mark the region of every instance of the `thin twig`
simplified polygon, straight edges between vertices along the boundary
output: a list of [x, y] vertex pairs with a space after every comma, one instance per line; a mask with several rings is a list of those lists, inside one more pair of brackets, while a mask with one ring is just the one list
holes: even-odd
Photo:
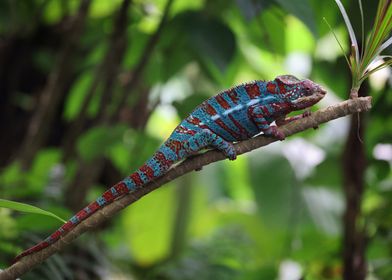
[[[124, 86], [124, 90], [120, 98], [120, 102], [118, 104], [118, 108], [114, 112], [121, 112], [121, 108], [126, 105], [130, 92], [136, 88], [139, 83], [145, 68], [147, 66], [152, 54], [160, 38], [165, 25], [168, 19], [169, 13], [174, 0], [167, 0], [166, 6], [165, 6], [162, 17], [158, 26], [154, 33], [150, 37], [138, 62], [134, 69], [130, 73], [130, 78]], [[111, 117], [111, 121], [115, 120], [118, 116], [115, 114]]]
[[[101, 223], [109, 219], [122, 209], [136, 201], [145, 195], [165, 184], [187, 173], [200, 168], [213, 162], [225, 159], [225, 155], [218, 151], [213, 150], [186, 160], [155, 181], [119, 199], [99, 210], [91, 216], [82, 222], [59, 240], [50, 246], [36, 253], [27, 256], [0, 273], [0, 280], [14, 279], [21, 276], [38, 264], [42, 262], [55, 253], [61, 250], [83, 233], [98, 226]], [[351, 99], [315, 112], [310, 116], [290, 123], [281, 127], [287, 137], [304, 130], [318, 126], [321, 124], [347, 115], [370, 110], [371, 106], [371, 97], [359, 97], [361, 98]], [[235, 144], [237, 154], [240, 155], [269, 144], [278, 140], [260, 136]]]

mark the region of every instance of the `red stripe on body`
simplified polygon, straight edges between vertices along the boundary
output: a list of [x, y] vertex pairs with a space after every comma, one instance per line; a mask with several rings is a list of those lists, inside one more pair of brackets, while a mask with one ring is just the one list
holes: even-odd
[[61, 227], [64, 231], [68, 231], [73, 228], [74, 224], [70, 221], [68, 221]]
[[196, 134], [196, 131], [187, 128], [182, 126], [178, 126], [176, 130], [178, 133], [191, 135], [192, 136]]
[[271, 82], [268, 82], [267, 85], [267, 91], [272, 94], [276, 94], [277, 93], [276, 91], [276, 87], [275, 83]]
[[186, 119], [188, 123], [189, 123], [204, 129], [208, 129], [210, 128], [206, 125], [204, 124], [200, 124], [202, 123], [200, 119], [196, 117], [192, 116], [191, 116]]
[[252, 137], [251, 136], [247, 130], [230, 114], [228, 115], [230, 119], [233, 123], [239, 130], [241, 133], [242, 134], [248, 138]]
[[285, 94], [286, 93], [286, 89], [284, 84], [282, 83], [280, 83], [278, 84], [280, 91], [281, 94]]
[[115, 197], [114, 197], [113, 193], [109, 190], [107, 191], [105, 191], [102, 196], [104, 199], [105, 197], [106, 202], [110, 202], [113, 201]]
[[227, 91], [228, 96], [231, 100], [233, 103], [237, 104], [239, 100], [238, 94], [234, 88]]
[[[142, 186], [144, 184], [140, 176], [136, 171], [135, 174], [134, 172], [131, 176], [130, 174], [130, 177], [134, 182], [136, 186]], [[126, 189], [126, 186], [125, 187]]]
[[88, 206], [91, 211], [90, 214], [96, 212], [96, 210], [100, 209], [101, 208], [99, 204], [95, 201], [89, 205]]
[[63, 232], [61, 232], [58, 230], [56, 230], [52, 235], [51, 233], [50, 238], [56, 240], [58, 240], [60, 237], [62, 233]]
[[[114, 184], [114, 188], [119, 195], [125, 194], [129, 192], [125, 183], [124, 182], [120, 182], [115, 185]], [[132, 176], [131, 178], [133, 179]]]
[[204, 106], [203, 106], [206, 112], [211, 116], [212, 116], [217, 114], [216, 110], [207, 102], [205, 102]]
[[158, 151], [155, 155], [154, 157], [160, 165], [161, 166], [166, 169], [167, 169], [172, 165], [172, 161], [167, 159], [163, 152]]
[[196, 117], [195, 117], [191, 116], [193, 117], [187, 119], [188, 122], [197, 126], [203, 129], [207, 129], [211, 131], [213, 133], [217, 134], [214, 130], [207, 125], [205, 124], [201, 124], [201, 120]]
[[270, 114], [270, 113], [267, 107], [265, 106], [261, 106], [260, 108], [262, 109], [265, 115], [269, 116]]
[[187, 120], [187, 122], [195, 125], [199, 125], [201, 121], [197, 118], [195, 117], [189, 117], [185, 120]]
[[88, 217], [88, 213], [83, 209], [84, 210], [79, 211], [76, 215], [80, 221], [86, 219], [84, 218]]
[[154, 177], [154, 171], [149, 165], [145, 164], [140, 168], [139, 169], [140, 171], [144, 173], [149, 180], [153, 179]]
[[240, 135], [236, 132], [229, 128], [221, 119], [216, 119], [218, 120], [213, 121], [226, 131], [234, 138], [237, 139], [241, 139]]
[[171, 149], [171, 150], [175, 152], [178, 157], [179, 155], [179, 151], [181, 150], [182, 144], [181, 142], [176, 140], [170, 139], [167, 141], [166, 141], [165, 145]]
[[245, 85], [245, 89], [250, 99], [252, 99], [256, 98], [260, 95], [260, 91], [258, 85], [254, 83], [250, 83], [252, 84], [247, 84]]
[[227, 101], [221, 96], [223, 95], [218, 95], [214, 98], [216, 98], [216, 100], [220, 106], [226, 110], [231, 108], [231, 107]]
[[23, 257], [25, 256], [41, 250], [44, 248], [48, 247], [50, 244], [46, 241], [42, 241], [42, 242], [23, 252], [14, 259], [13, 263], [17, 262], [19, 260]]

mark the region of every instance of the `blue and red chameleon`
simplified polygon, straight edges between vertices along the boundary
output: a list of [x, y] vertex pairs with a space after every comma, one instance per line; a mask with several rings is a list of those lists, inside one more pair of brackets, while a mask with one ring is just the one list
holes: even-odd
[[[248, 139], [260, 133], [282, 140], [286, 137], [278, 126], [309, 115], [308, 111], [295, 117], [285, 118], [288, 113], [310, 107], [322, 99], [327, 92], [320, 86], [309, 80], [300, 80], [290, 75], [278, 76], [274, 81], [255, 81], [234, 87], [220, 93], [206, 100], [191, 112], [175, 129], [170, 136], [147, 162], [132, 174], [107, 190], [96, 200], [80, 211], [42, 242], [23, 252], [15, 258], [15, 262], [25, 256], [41, 250], [52, 244], [82, 221], [100, 209], [122, 196], [134, 191], [166, 173], [173, 164], [195, 154], [204, 149], [211, 148], [219, 150], [231, 160], [237, 159], [233, 143]], [[277, 126], [271, 125], [274, 120]]]

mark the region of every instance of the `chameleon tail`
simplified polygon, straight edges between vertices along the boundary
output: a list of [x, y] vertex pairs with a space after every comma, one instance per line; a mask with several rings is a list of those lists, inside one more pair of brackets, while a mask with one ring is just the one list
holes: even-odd
[[58, 229], [43, 241], [19, 254], [14, 260], [14, 263], [18, 261], [23, 257], [42, 250], [54, 243], [74, 228], [81, 222], [100, 209], [114, 201], [116, 199], [124, 195], [132, 192], [166, 173], [168, 169], [172, 166], [174, 162], [180, 160], [178, 153], [169, 148], [167, 141], [155, 153], [148, 161], [132, 174], [113, 186], [107, 190], [99, 197], [95, 201], [91, 203], [72, 217]]

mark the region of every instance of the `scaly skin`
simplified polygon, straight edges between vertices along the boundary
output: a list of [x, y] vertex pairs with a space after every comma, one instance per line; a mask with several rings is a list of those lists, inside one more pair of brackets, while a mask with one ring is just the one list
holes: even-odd
[[307, 108], [313, 105], [323, 98], [326, 93], [320, 86], [309, 80], [299, 80], [292, 75], [278, 76], [274, 81], [255, 81], [237, 86], [222, 92], [208, 99], [196, 108], [175, 129], [170, 136], [147, 162], [132, 174], [107, 190], [96, 200], [80, 211], [42, 242], [23, 252], [15, 258], [15, 262], [25, 256], [41, 250], [52, 244], [82, 221], [98, 210], [109, 204], [119, 197], [134, 191], [155, 179], [165, 174], [173, 164], [197, 153], [201, 150], [207, 148], [215, 148], [222, 152], [231, 160], [236, 159], [236, 153], [232, 143], [251, 138], [260, 133], [283, 140], [286, 135], [275, 126], [270, 124], [275, 121], [279, 125], [304, 117], [308, 116], [310, 112], [289, 118], [284, 118], [290, 112]]

